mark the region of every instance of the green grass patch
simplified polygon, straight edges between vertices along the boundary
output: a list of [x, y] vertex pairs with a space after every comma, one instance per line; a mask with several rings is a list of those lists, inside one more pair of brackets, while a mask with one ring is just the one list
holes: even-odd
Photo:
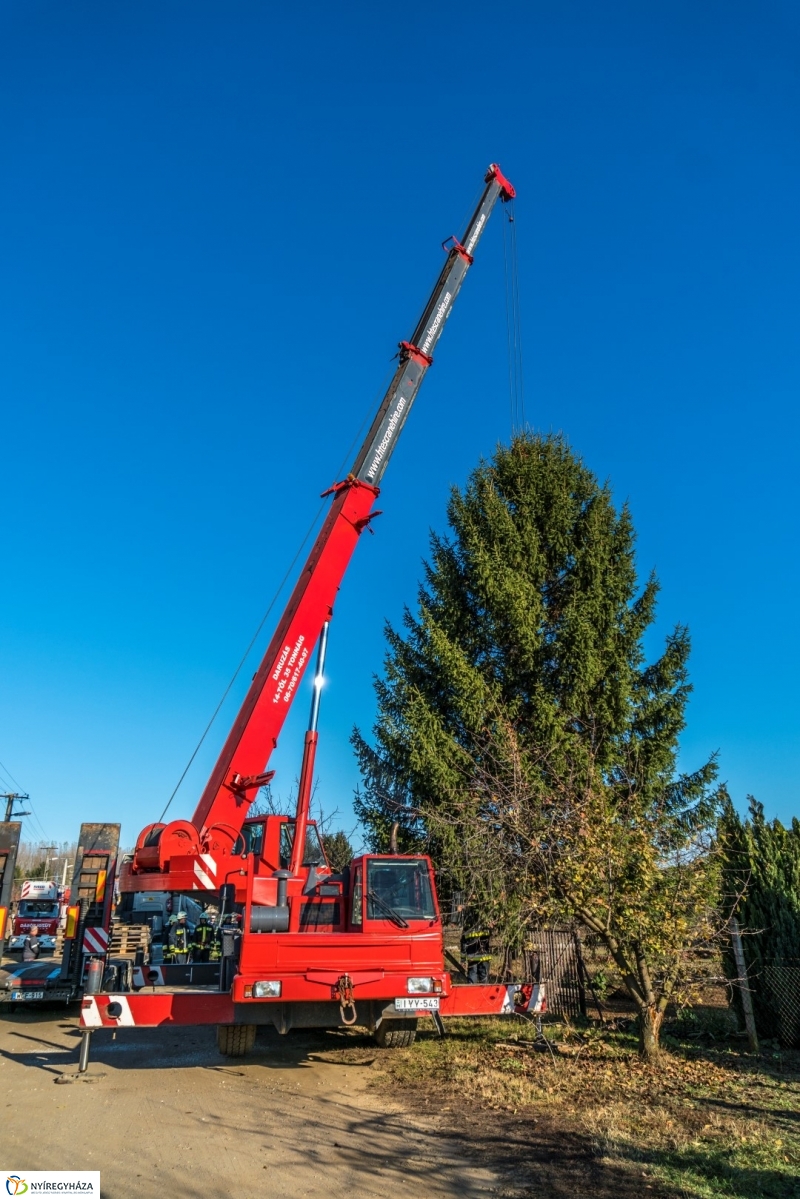
[[538, 1052], [531, 1025], [510, 1019], [448, 1021], [448, 1037], [442, 1041], [426, 1031], [412, 1049], [386, 1055], [382, 1064], [397, 1082], [443, 1095], [455, 1111], [459, 1100], [502, 1111], [545, 1118], [585, 1137], [597, 1157], [661, 1183], [670, 1192], [693, 1199], [798, 1199], [800, 1190], [800, 1054], [770, 1049], [757, 1058], [745, 1053], [741, 1041], [720, 1039], [729, 1031], [723, 1025], [709, 1032], [684, 1019], [671, 1026], [660, 1066], [652, 1068], [638, 1060], [634, 1030], [612, 1031], [595, 1026], [551, 1025], [545, 1028], [550, 1047]]

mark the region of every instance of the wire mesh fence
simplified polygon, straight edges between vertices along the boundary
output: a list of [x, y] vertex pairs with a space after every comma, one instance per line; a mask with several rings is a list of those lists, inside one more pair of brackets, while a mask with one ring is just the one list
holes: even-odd
[[786, 1048], [800, 1048], [800, 961], [795, 960], [787, 962], [775, 962], [764, 966], [763, 976], [764, 990], [774, 1022], [775, 1031], [782, 1046]]

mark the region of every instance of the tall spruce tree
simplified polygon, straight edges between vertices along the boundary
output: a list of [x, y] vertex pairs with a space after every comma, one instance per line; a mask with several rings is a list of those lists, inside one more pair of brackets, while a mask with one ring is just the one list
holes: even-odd
[[378, 712], [372, 745], [356, 730], [352, 736], [365, 785], [355, 804], [375, 849], [387, 850], [390, 825], [399, 820], [401, 848], [430, 847], [444, 876], [513, 944], [531, 922], [548, 917], [581, 919], [606, 943], [639, 1010], [642, 1053], [654, 1059], [664, 1010], [686, 975], [690, 947], [715, 935], [716, 869], [708, 838], [720, 800], [713, 757], [690, 776], [676, 773], [676, 757], [689, 694], [687, 629], [676, 627], [657, 662], [646, 664], [641, 640], [654, 618], [658, 584], [653, 575], [638, 589], [632, 523], [627, 506], [617, 512], [608, 487], [601, 485], [561, 437], [525, 434], [478, 466], [463, 491], [453, 490], [448, 507], [449, 537], [433, 536], [417, 615], [405, 612], [403, 633], [387, 627], [388, 650], [383, 677], [376, 681]]

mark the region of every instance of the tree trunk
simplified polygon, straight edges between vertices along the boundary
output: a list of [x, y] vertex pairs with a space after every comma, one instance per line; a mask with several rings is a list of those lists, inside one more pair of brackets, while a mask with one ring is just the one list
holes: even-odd
[[652, 1004], [640, 1009], [638, 1020], [639, 1044], [639, 1054], [647, 1062], [654, 1064], [658, 1061], [660, 1052], [660, 1032], [663, 1019], [663, 1012], [658, 1011], [656, 1006]]

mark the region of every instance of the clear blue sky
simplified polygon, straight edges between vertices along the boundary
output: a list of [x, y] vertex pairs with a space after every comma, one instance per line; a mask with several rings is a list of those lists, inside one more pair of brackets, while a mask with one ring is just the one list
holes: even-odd
[[[668, 2], [319, 4], [137, 0], [136, 4], [8, 0], [0, 11], [2, 520], [0, 759], [30, 793], [47, 837], [71, 838], [81, 820], [121, 819], [126, 843], [161, 810], [300, 541], [440, 267], [440, 240], [459, 229], [488, 162], [496, 159], [516, 185], [528, 421], [536, 428], [560, 430], [635, 514], [642, 574], [655, 567], [662, 582], [658, 638], [679, 620], [692, 629], [694, 694], [683, 758], [690, 768], [715, 749], [737, 803], [751, 791], [785, 821], [798, 810], [797, 459], [800, 303], [800, 11], [794, 3]], [[500, 223], [494, 219], [386, 477], [375, 537], [364, 538], [340, 595], [331, 642], [319, 761], [320, 795], [347, 828], [356, 773], [348, 731], [373, 720], [372, 673], [382, 665], [382, 626], [414, 598], [430, 527], [443, 527], [447, 489], [510, 433]], [[189, 816], [256, 662], [251, 660], [171, 809]], [[275, 758], [278, 794], [287, 795], [298, 769], [308, 691], [297, 702]]]

